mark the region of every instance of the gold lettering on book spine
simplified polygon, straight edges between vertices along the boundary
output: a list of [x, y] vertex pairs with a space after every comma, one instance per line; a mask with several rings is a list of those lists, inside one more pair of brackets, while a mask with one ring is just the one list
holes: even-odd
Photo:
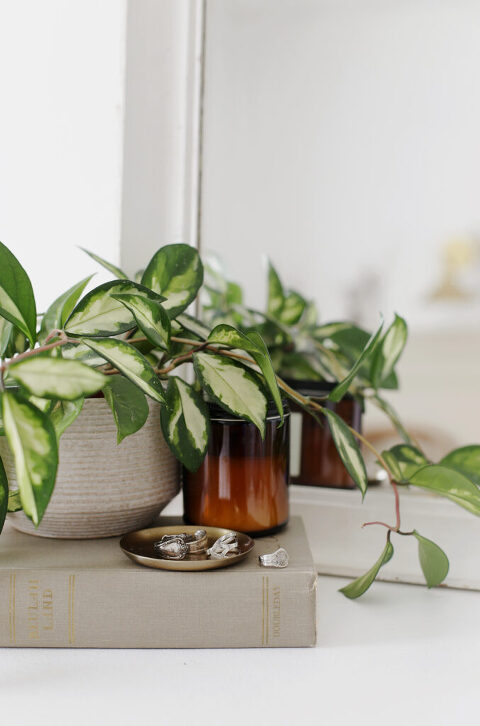
[[11, 644], [16, 642], [16, 575], [11, 573], [10, 577], [9, 598], [9, 617], [10, 639]]
[[269, 576], [263, 576], [262, 579], [262, 646], [268, 645], [269, 641]]
[[69, 644], [72, 645], [75, 643], [75, 575], [70, 575], [68, 583], [68, 622], [69, 640]]

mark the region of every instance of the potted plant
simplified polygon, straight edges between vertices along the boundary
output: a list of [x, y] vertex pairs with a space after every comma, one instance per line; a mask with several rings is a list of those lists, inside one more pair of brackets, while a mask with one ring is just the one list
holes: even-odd
[[[153, 257], [138, 282], [129, 280], [122, 271], [102, 261], [117, 277], [82, 296], [85, 280], [56, 301], [43, 317], [38, 331], [34, 296], [28, 276], [16, 258], [4, 245], [0, 245], [0, 306], [1, 330], [0, 395], [4, 444], [11, 452], [16, 480], [7, 462], [8, 476], [0, 464], [0, 528], [8, 511], [21, 510], [38, 528], [44, 516], [54, 488], [58, 465], [58, 440], [81, 414], [81, 400], [104, 390], [105, 407], [110, 396], [119, 434], [132, 434], [131, 428], [141, 428], [139, 411], [145, 407], [138, 391], [159, 405], [161, 430], [169, 449], [188, 470], [197, 471], [207, 453], [210, 430], [210, 416], [204, 393], [231, 417], [255, 426], [264, 438], [269, 397], [276, 407], [280, 427], [285, 418], [281, 392], [329, 428], [342, 462], [364, 497], [369, 486], [360, 444], [371, 451], [385, 471], [394, 496], [395, 522], [366, 522], [386, 529], [386, 542], [376, 563], [368, 572], [341, 590], [348, 598], [358, 597], [372, 584], [379, 570], [393, 555], [392, 538], [398, 535], [418, 541], [420, 563], [429, 587], [441, 583], [448, 571], [448, 558], [438, 546], [414, 530], [405, 532], [401, 527], [400, 488], [409, 484], [445, 497], [480, 516], [480, 445], [458, 448], [435, 465], [411, 444], [401, 444], [381, 453], [323, 402], [305, 396], [275, 375], [266, 345], [257, 331], [243, 331], [223, 322], [210, 329], [184, 311], [196, 296], [203, 279], [203, 267], [196, 251], [185, 245], [171, 245], [160, 249]], [[378, 380], [383, 381], [391, 371], [390, 339], [377, 333], [375, 346], [370, 341], [343, 380], [328, 394], [340, 400], [347, 394], [361, 366], [378, 355]], [[190, 383], [174, 373], [182, 364], [193, 364], [196, 382]], [[112, 380], [127, 380], [108, 391]], [[82, 458], [92, 458], [88, 443]], [[134, 490], [138, 476], [127, 484]]]
[[[388, 416], [403, 440], [411, 445], [411, 439], [393, 408], [383, 397], [383, 389], [398, 389], [398, 380], [395, 368], [407, 340], [407, 324], [398, 314], [386, 332], [381, 324], [373, 335], [349, 321], [319, 322], [315, 302], [306, 300], [298, 291], [286, 289], [272, 263], [268, 264], [268, 291], [266, 311], [259, 311], [246, 306], [241, 286], [226, 279], [217, 261], [213, 259], [207, 267], [209, 278], [204, 288], [203, 318], [210, 325], [228, 323], [259, 332], [267, 344], [276, 373], [300, 393], [321, 402], [336, 413], [354, 429], [361, 433], [362, 414], [367, 400], [378, 407]], [[292, 403], [292, 426], [291, 483], [354, 489], [355, 483], [344, 466], [336, 450], [329, 428], [318, 423], [297, 404]], [[336, 386], [349, 375], [348, 394]], [[386, 352], [389, 360], [382, 360]]]

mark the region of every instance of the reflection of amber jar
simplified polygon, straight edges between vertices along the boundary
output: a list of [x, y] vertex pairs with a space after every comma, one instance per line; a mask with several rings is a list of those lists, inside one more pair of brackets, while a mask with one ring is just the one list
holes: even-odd
[[199, 470], [194, 473], [184, 470], [183, 485], [185, 520], [190, 523], [223, 527], [256, 535], [276, 532], [287, 523], [289, 511], [288, 496], [289, 447], [289, 412], [285, 409], [285, 423], [279, 428], [280, 419], [277, 409], [273, 407], [268, 409], [264, 441], [255, 425], [243, 419], [233, 417], [219, 407], [209, 403], [211, 419], [211, 434], [206, 456]]
[[[296, 484], [342, 488], [355, 488], [355, 484], [345, 468], [338, 454], [327, 423], [321, 425], [309, 414], [292, 402], [291, 407], [291, 464], [290, 468], [291, 482]], [[319, 399], [320, 404], [332, 410], [356, 430], [361, 432], [362, 407], [358, 400], [347, 394], [338, 404]], [[327, 395], [335, 385], [328, 382], [306, 381], [292, 381], [288, 383], [297, 391], [312, 398]]]

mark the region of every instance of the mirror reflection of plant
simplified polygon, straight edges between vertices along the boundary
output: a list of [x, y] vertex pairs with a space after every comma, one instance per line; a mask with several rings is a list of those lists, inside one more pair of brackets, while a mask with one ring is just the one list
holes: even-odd
[[[7, 512], [23, 509], [36, 525], [40, 523], [53, 490], [58, 462], [58, 439], [81, 412], [84, 398], [101, 390], [114, 415], [120, 441], [142, 427], [149, 413], [146, 396], [159, 404], [162, 430], [171, 450], [187, 469], [197, 470], [206, 453], [210, 429], [208, 409], [204, 399], [206, 395], [229, 412], [253, 422], [264, 435], [268, 395], [284, 417], [280, 391], [330, 427], [340, 458], [364, 496], [368, 487], [367, 477], [359, 441], [373, 453], [388, 475], [395, 498], [395, 524], [371, 523], [387, 528], [387, 545], [372, 570], [342, 590], [347, 597], [358, 597], [371, 585], [379, 570], [392, 555], [391, 533], [417, 538], [421, 565], [429, 587], [442, 581], [448, 570], [448, 560], [439, 547], [414, 531], [401, 531], [399, 487], [409, 484], [439, 493], [475, 514], [480, 514], [480, 447], [460, 448], [434, 466], [412, 444], [404, 444], [382, 453], [320, 401], [304, 396], [275, 374], [267, 347], [268, 331], [252, 324], [240, 330], [239, 317], [210, 326], [185, 312], [196, 297], [203, 281], [203, 267], [197, 252], [184, 244], [163, 246], [133, 282], [121, 269], [89, 253], [117, 278], [83, 294], [90, 278], [84, 279], [57, 298], [42, 317], [38, 328], [35, 300], [30, 280], [20, 263], [4, 245], [0, 244], [0, 376], [1, 428], [14, 457], [18, 489], [11, 490], [0, 459], [0, 530]], [[384, 335], [380, 328], [344, 369], [328, 399], [335, 401], [354, 389], [365, 372], [381, 383], [391, 377], [403, 338], [397, 333], [402, 327], [397, 318]], [[274, 326], [296, 325], [308, 309], [294, 294], [281, 292], [273, 272], [268, 323], [283, 309], [283, 322]], [[193, 385], [173, 373], [183, 364], [193, 365], [196, 380]], [[300, 317], [291, 310], [303, 307]], [[239, 300], [239, 290], [229, 290]]]

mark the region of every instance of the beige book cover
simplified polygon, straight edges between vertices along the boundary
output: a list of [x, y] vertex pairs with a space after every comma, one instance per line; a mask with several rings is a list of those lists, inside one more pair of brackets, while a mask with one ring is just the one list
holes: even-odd
[[[0, 647], [192, 648], [215, 647], [280, 647], [313, 646], [316, 641], [316, 575], [302, 520], [293, 516], [287, 528], [277, 535], [257, 539], [253, 550], [245, 560], [231, 567], [203, 572], [172, 572], [142, 567], [129, 560], [119, 548], [119, 538], [96, 540], [70, 541], [39, 538], [17, 532], [7, 524], [0, 538]], [[290, 557], [289, 567], [283, 569], [265, 568], [258, 565], [258, 555], [273, 551], [280, 546], [286, 547]], [[160, 518], [158, 525], [179, 522], [170, 518]]]

